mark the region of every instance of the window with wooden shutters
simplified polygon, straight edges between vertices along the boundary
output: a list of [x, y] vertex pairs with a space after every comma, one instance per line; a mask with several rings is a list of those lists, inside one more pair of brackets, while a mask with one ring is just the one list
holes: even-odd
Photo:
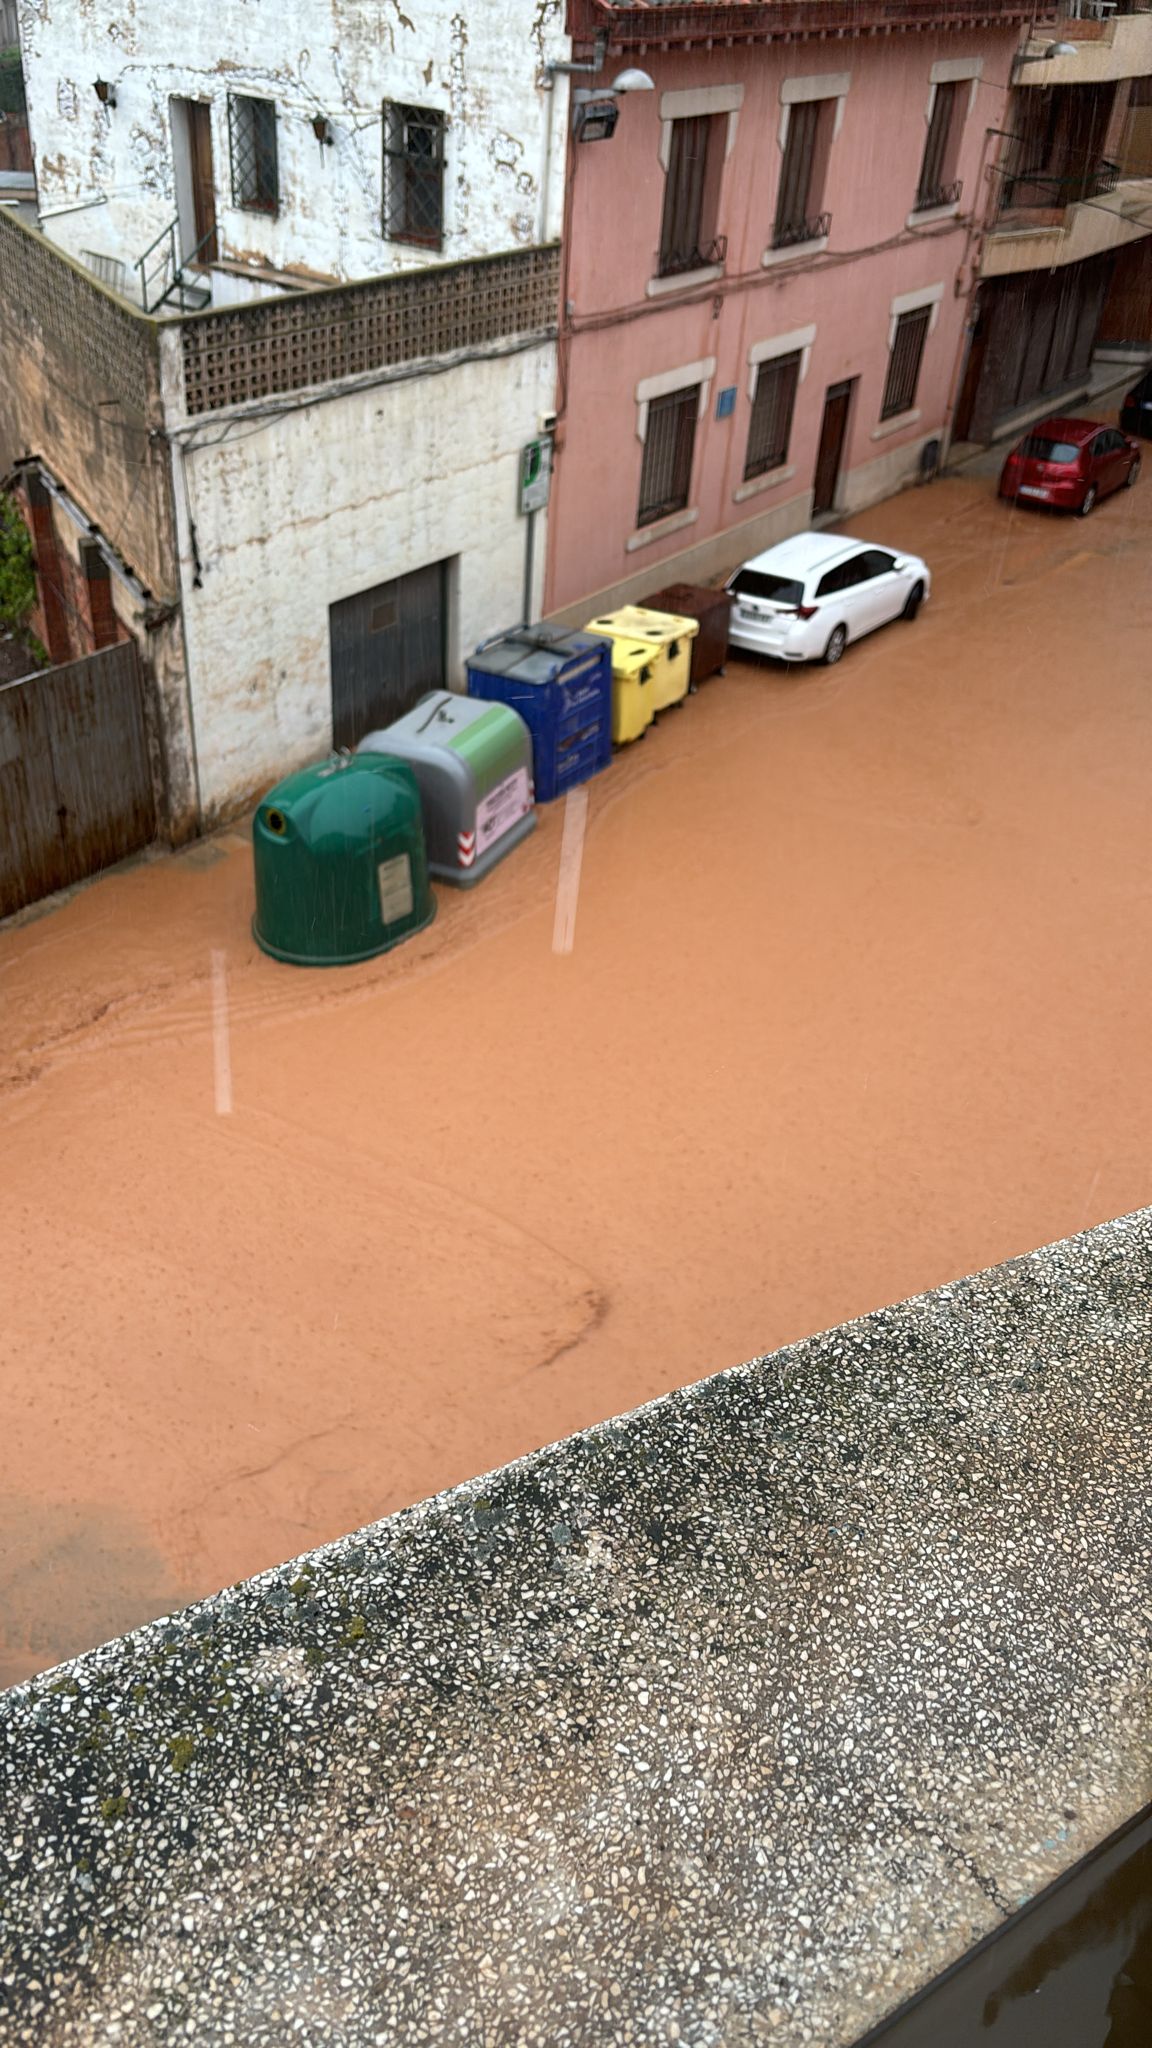
[[670, 156], [666, 181], [658, 266], [659, 275], [668, 276], [701, 268], [718, 260], [710, 222], [706, 218], [710, 144], [714, 123], [708, 116], [675, 119], [671, 124]]
[[824, 165], [827, 157], [836, 105], [835, 99], [800, 101], [790, 106], [787, 139], [783, 157], [773, 239], [774, 247], [781, 248], [822, 238], [830, 231], [830, 216], [820, 211]]
[[276, 213], [279, 205], [278, 161], [275, 102], [241, 95], [229, 95], [228, 102], [233, 204], [245, 210]]
[[384, 108], [384, 234], [390, 239], [440, 249], [443, 236], [443, 214], [445, 118], [440, 112], [389, 102]]
[[637, 523], [640, 527], [686, 507], [689, 501], [695, 436], [700, 398], [700, 385], [693, 385], [649, 402], [644, 446]]
[[759, 366], [753, 403], [744, 475], [746, 481], [781, 466], [787, 459], [802, 354], [798, 351], [766, 362]]
[[891, 351], [881, 414], [882, 419], [893, 417], [911, 409], [914, 405], [923, 353], [931, 319], [931, 307], [924, 307], [899, 315]]
[[937, 84], [925, 145], [915, 203], [917, 211], [954, 203], [959, 196], [959, 187], [950, 183], [953, 133], [957, 117], [960, 88], [954, 81]]

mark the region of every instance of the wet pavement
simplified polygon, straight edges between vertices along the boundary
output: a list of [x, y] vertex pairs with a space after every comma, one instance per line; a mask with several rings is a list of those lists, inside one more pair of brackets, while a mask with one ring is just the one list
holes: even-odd
[[[441, 891], [436, 925], [395, 954], [350, 970], [305, 973], [265, 959], [250, 940], [251, 856], [242, 831], [116, 873], [46, 915], [0, 932], [0, 1136], [7, 1194], [0, 1220], [0, 1681], [11, 1682], [130, 1625], [707, 1372], [1139, 1206], [1152, 1191], [1149, 575], [1152, 479], [1077, 522], [1000, 509], [983, 480], [951, 478], [854, 520], [852, 529], [925, 554], [936, 581], [921, 621], [874, 635], [828, 672], [733, 665], [592, 784], [571, 952], [553, 951], [564, 805], [473, 895]], [[230, 1112], [214, 1065], [213, 962], [226, 976]]]

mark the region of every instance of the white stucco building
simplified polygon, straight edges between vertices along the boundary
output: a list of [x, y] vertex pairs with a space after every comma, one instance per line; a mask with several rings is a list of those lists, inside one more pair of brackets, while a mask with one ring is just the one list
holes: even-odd
[[[222, 0], [214, 7], [197, 0], [20, 0], [21, 50], [30, 107], [42, 224], [51, 238], [81, 260], [99, 259], [135, 293], [145, 252], [173, 226], [179, 257], [206, 265], [195, 281], [211, 287], [214, 302], [307, 280], [342, 281], [545, 242], [558, 234], [564, 139], [555, 148], [547, 65], [566, 55], [563, 0], [277, 0]], [[163, 243], [147, 265], [155, 285], [161, 273]]]
[[[186, 0], [20, 0], [20, 29], [42, 232], [0, 221], [0, 340], [18, 371], [0, 400], [0, 463], [30, 460], [91, 526], [60, 528], [59, 557], [118, 544], [114, 572], [132, 569], [134, 433], [166, 472], [148, 534], [148, 591], [172, 616], [165, 656], [167, 787], [189, 790], [180, 830], [237, 812], [282, 775], [400, 713], [427, 687], [458, 684], [475, 642], [539, 608], [546, 539], [542, 514], [532, 544], [519, 501], [520, 458], [552, 413], [567, 99], [563, 0], [315, 0], [224, 0], [214, 9]], [[66, 574], [53, 614], [57, 661], [88, 650], [83, 576]]]

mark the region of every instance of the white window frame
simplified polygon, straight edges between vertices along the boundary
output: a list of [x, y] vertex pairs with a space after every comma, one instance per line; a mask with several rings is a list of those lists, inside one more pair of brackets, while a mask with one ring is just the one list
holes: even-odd
[[809, 368], [812, 348], [817, 331], [815, 323], [752, 345], [748, 352], [748, 370], [747, 389], [749, 401], [754, 401], [759, 366], [764, 363], [784, 355], [800, 353], [801, 360], [798, 378], [798, 386], [804, 382]]
[[672, 128], [674, 120], [727, 114], [728, 120], [725, 144], [725, 163], [730, 157], [735, 144], [739, 115], [744, 100], [744, 86], [740, 83], [663, 92], [660, 102], [661, 137], [659, 147], [659, 160], [666, 174], [671, 162]]
[[929, 286], [919, 288], [896, 296], [891, 300], [888, 336], [888, 353], [890, 357], [895, 340], [898, 323], [901, 315], [921, 310], [926, 307], [931, 307], [931, 314], [925, 346], [935, 331], [938, 323], [940, 306], [944, 296], [945, 286], [942, 281]]
[[[894, 296], [891, 300], [885, 378], [892, 353], [899, 321], [902, 315], [929, 308], [931, 312], [924, 344], [924, 354], [937, 325], [945, 288], [943, 281]], [[917, 405], [903, 412], [879, 421], [870, 434], [874, 441], [882, 440], [891, 435], [914, 427], [921, 420], [921, 408]], [[923, 357], [917, 381], [923, 372]]]
[[787, 78], [782, 82], [780, 91], [781, 111], [778, 127], [778, 147], [782, 156], [786, 147], [789, 129], [791, 108], [795, 103], [816, 100], [835, 99], [837, 103], [833, 129], [833, 143], [838, 137], [842, 128], [846, 99], [850, 89], [852, 75], [850, 71], [839, 73], [826, 73]]
[[697, 422], [702, 423], [707, 415], [711, 386], [716, 372], [717, 360], [713, 355], [640, 380], [635, 387], [635, 400], [637, 407], [636, 438], [643, 444], [647, 437], [649, 403], [654, 399], [664, 397], [694, 384], [699, 384], [700, 394]]
[[[699, 385], [697, 425], [702, 424], [708, 415], [711, 388], [716, 372], [717, 358], [707, 357], [640, 380], [635, 387], [635, 400], [637, 408], [636, 438], [643, 444], [647, 437], [649, 407], [652, 400], [666, 396], [693, 384]], [[632, 554], [699, 520], [699, 506], [691, 504], [659, 520], [635, 529], [625, 541], [625, 551]], [[699, 460], [699, 447], [694, 452], [694, 470]]]
[[[780, 90], [781, 109], [777, 135], [778, 151], [782, 160], [787, 146], [792, 106], [805, 101], [835, 99], [836, 107], [833, 123], [832, 144], [836, 142], [842, 128], [846, 99], [850, 89], [852, 76], [850, 72], [810, 74], [783, 79]], [[770, 244], [762, 253], [762, 266], [767, 268], [821, 252], [827, 245], [827, 237], [821, 237], [813, 241], [778, 249]]]
[[[750, 406], [754, 404], [760, 365], [787, 355], [799, 353], [800, 363], [797, 381], [797, 394], [807, 377], [817, 329], [814, 323], [801, 328], [752, 344], [748, 352], [747, 395]], [[775, 469], [762, 472], [759, 476], [740, 482], [733, 491], [733, 501], [739, 504], [760, 493], [777, 487], [791, 480], [796, 475], [796, 464], [787, 463]]]
[[[723, 161], [726, 165], [734, 147], [744, 92], [742, 83], [663, 92], [660, 102], [661, 136], [658, 154], [665, 177], [670, 169], [673, 125], [677, 119], [728, 115]], [[720, 263], [648, 280], [645, 295], [653, 299], [684, 291], [724, 276], [724, 265]]]

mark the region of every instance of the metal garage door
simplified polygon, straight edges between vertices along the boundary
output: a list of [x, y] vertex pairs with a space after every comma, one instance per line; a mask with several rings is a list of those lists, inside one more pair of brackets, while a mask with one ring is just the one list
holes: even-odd
[[380, 728], [406, 713], [426, 691], [445, 687], [445, 599], [446, 563], [440, 562], [330, 605], [330, 643], [332, 686], [333, 741], [337, 747], [354, 747], [367, 732]]

